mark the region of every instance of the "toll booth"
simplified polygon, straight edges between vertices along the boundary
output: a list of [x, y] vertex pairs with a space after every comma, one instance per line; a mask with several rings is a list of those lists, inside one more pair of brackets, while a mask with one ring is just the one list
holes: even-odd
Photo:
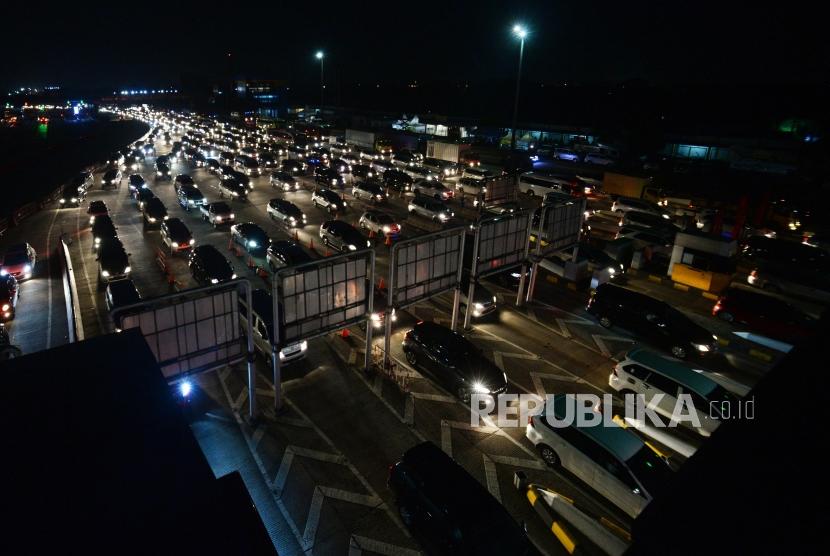
[[679, 232], [676, 236], [667, 273], [674, 282], [712, 293], [720, 293], [729, 285], [735, 272], [735, 260], [738, 246], [735, 240], [705, 234], [697, 232]]

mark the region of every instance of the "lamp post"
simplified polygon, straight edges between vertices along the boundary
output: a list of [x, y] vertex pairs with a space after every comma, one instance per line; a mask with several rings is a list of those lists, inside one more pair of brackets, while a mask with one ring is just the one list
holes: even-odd
[[524, 45], [524, 41], [528, 33], [525, 27], [519, 24], [515, 24], [512, 30], [513, 34], [520, 39], [520, 44], [518, 68], [515, 93], [514, 105], [511, 130], [511, 151], [515, 150], [516, 146], [516, 136], [517, 116], [519, 100], [520, 84]]
[[322, 111], [324, 95], [324, 54], [322, 51], [318, 51], [315, 56], [320, 62], [320, 107]]

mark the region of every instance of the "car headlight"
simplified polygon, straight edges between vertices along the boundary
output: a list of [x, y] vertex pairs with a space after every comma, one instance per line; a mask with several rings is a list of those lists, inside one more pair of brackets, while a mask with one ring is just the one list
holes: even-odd
[[708, 352], [710, 351], [710, 347], [708, 345], [704, 344], [692, 344], [699, 352], [704, 353]]
[[489, 394], [490, 390], [485, 386], [479, 382], [475, 382], [472, 386], [472, 391], [476, 393], [483, 394]]
[[216, 284], [220, 281], [219, 280], [214, 278], [215, 279], [211, 279], [211, 284]]
[[94, 242], [96, 245], [101, 243], [101, 238], [100, 237], [96, 237], [94, 238]]
[[481, 303], [474, 303], [474, 309], [478, 311], [483, 311], [484, 307], [485, 306]]
[[124, 269], [123, 273], [126, 274], [130, 273], [131, 272], [131, 268], [130, 266], [126, 266]]
[[443, 220], [447, 220], [448, 219], [448, 215], [444, 213], [441, 213], [438, 215], [439, 219]]
[[156, 218], [154, 217], [150, 217], [148, 218], [149, 222], [154, 223], [156, 222]]
[[616, 270], [612, 267], [609, 267], [608, 269], [608, 273], [612, 276], [613, 276], [616, 274]]
[[367, 240], [367, 247], [371, 247], [371, 241]]
[[392, 229], [388, 226], [383, 226], [383, 228], [382, 228], [384, 233], [389, 233], [391, 230]]
[[239, 195], [239, 193], [237, 192], [233, 192], [233, 196], [238, 197]]
[[252, 240], [249, 240], [248, 243], [248, 247], [254, 248], [258, 245], [256, 241]]
[[235, 273], [233, 273], [231, 277], [231, 279], [235, 279], [237, 278], [237, 274]]
[[370, 320], [374, 322], [380, 322], [381, 318], [379, 313], [372, 313], [370, 316]]
[[176, 242], [172, 242], [171, 245], [174, 248], [178, 248], [179, 246], [180, 245]]
[[66, 200], [62, 198], [59, 202], [62, 204], [66, 202]]
[[492, 299], [494, 304], [495, 303], [497, 302], [497, 297], [495, 296], [494, 295]]
[[307, 341], [303, 340], [300, 344], [300, 350], [302, 351], [306, 351], [308, 347], [308, 345]]
[[662, 213], [662, 217], [665, 219], [670, 219], [670, 216], [669, 215], [664, 213], [663, 215]]
[[26, 264], [23, 269], [24, 273], [29, 273], [32, 271], [32, 267], [30, 264]]
[[228, 217], [229, 219], [233, 219], [235, 218], [235, 214], [234, 213], [230, 213]]
[[2, 306], [2, 310], [5, 312], [10, 310], [10, 305], [7, 303]]
[[357, 249], [355, 245], [349, 244], [351, 245], [348, 245], [349, 250], [354, 251]]
[[105, 277], [109, 277], [110, 275], [110, 274], [107, 270], [103, 270], [102, 272], [102, 276]]

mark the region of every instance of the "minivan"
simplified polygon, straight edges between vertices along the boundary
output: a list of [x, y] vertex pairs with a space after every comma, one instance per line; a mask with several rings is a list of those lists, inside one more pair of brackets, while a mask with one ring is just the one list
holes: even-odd
[[[261, 354], [270, 365], [272, 356], [272, 348], [271, 339], [273, 331], [273, 303], [271, 293], [262, 289], [255, 289], [250, 292], [253, 309], [252, 314], [253, 340], [255, 351]], [[284, 346], [279, 352], [280, 364], [287, 364], [305, 357], [307, 352], [307, 340]], [[247, 334], [247, 314], [248, 308], [244, 296], [239, 296], [239, 321], [243, 334]]]
[[551, 192], [558, 192], [567, 193], [571, 191], [575, 177], [562, 175], [548, 174], [542, 174], [533, 171], [520, 174], [518, 182], [519, 186], [519, 192], [531, 196], [544, 196]]
[[678, 359], [683, 359], [691, 355], [707, 356], [717, 351], [719, 338], [667, 303], [638, 292], [609, 283], [605, 283], [598, 286], [592, 293], [586, 310], [597, 318], [601, 326], [608, 328], [615, 324], [619, 324], [639, 336], [666, 350]]
[[[634, 348], [627, 353], [622, 361], [616, 364], [609, 377], [609, 386], [622, 394], [631, 393], [644, 396], [644, 403], [652, 406], [656, 412], [670, 419], [681, 394], [688, 394], [694, 407], [683, 406], [679, 408], [685, 415], [694, 410], [700, 423], [700, 427], [694, 427], [696, 431], [703, 436], [709, 436], [720, 424], [720, 409], [724, 402], [731, 403], [737, 398], [721, 386], [700, 372], [672, 359], [666, 358], [644, 348]], [[682, 421], [682, 425], [691, 426], [687, 421]], [[662, 396], [655, 399], [658, 394]]]
[[408, 211], [410, 214], [414, 213], [434, 221], [438, 221], [443, 224], [450, 220], [454, 215], [443, 202], [434, 199], [430, 197], [423, 196], [419, 196], [410, 200], [408, 207]]
[[414, 534], [429, 554], [478, 555], [505, 555], [522, 556], [539, 555], [538, 551], [506, 509], [470, 474], [436, 445], [427, 441], [412, 447], [404, 453], [400, 461], [389, 467], [388, 485], [394, 495], [401, 520]]
[[636, 517], [654, 497], [659, 496], [671, 479], [672, 472], [666, 461], [662, 459], [635, 434], [613, 423], [601, 422], [592, 426], [579, 426], [575, 419], [569, 425], [566, 416], [577, 415], [576, 400], [572, 395], [556, 395], [548, 401], [542, 414], [530, 416], [526, 429], [526, 437], [534, 444], [542, 459], [549, 467], [566, 469], [630, 516]]

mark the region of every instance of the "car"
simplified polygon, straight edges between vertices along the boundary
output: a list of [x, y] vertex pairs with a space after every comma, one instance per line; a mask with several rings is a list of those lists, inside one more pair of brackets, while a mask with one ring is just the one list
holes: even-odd
[[214, 158], [207, 158], [205, 162], [205, 167], [210, 173], [214, 174], [218, 174], [220, 169], [220, 165], [219, 161]]
[[193, 208], [197, 208], [205, 204], [206, 200], [202, 192], [196, 186], [181, 186], [177, 192], [177, 198], [180, 206], [189, 212]]
[[324, 245], [334, 248], [342, 252], [355, 251], [367, 247], [371, 247], [371, 242], [356, 229], [348, 223], [338, 220], [329, 220], [320, 225], [319, 235]]
[[643, 402], [651, 407], [659, 414], [671, 420], [681, 395], [688, 395], [692, 405], [685, 404], [684, 412], [695, 415], [700, 425], [684, 420], [679, 423], [692, 429], [703, 436], [709, 437], [720, 425], [720, 414], [712, 412], [726, 406], [737, 406], [738, 398], [700, 371], [641, 347], [637, 347], [629, 351], [622, 360], [617, 363], [609, 376], [609, 386], [621, 394], [634, 394], [643, 397]]
[[597, 318], [600, 325], [607, 328], [617, 324], [628, 329], [636, 335], [667, 351], [676, 358], [682, 359], [695, 355], [703, 357], [710, 356], [718, 351], [718, 337], [693, 321], [681, 312], [667, 303], [646, 295], [615, 284], [605, 283], [599, 285], [592, 293], [586, 310]]
[[19, 281], [31, 278], [34, 272], [37, 261], [37, 254], [35, 249], [28, 243], [21, 243], [10, 246], [5, 252], [0, 270], [0, 274], [13, 276]]
[[439, 180], [442, 176], [423, 166], [408, 166], [402, 171], [417, 181], [420, 180], [425, 180], [429, 181], [434, 180]]
[[356, 164], [351, 166], [351, 172], [355, 179], [362, 179], [364, 180], [372, 178], [377, 174], [369, 165], [361, 164]]
[[169, 180], [171, 176], [169, 164], [156, 160], [156, 179], [159, 181]]
[[158, 165], [159, 161], [161, 163], [169, 166], [170, 162], [168, 156], [164, 155], [161, 155], [156, 158], [156, 162]]
[[399, 461], [389, 468], [388, 485], [396, 502], [401, 520], [425, 548], [425, 552], [431, 554], [536, 556], [540, 554], [511, 515], [483, 485], [436, 445], [427, 441], [408, 449]]
[[229, 198], [239, 200], [243, 200], [247, 199], [248, 189], [244, 184], [240, 182], [235, 178], [229, 178], [227, 179], [222, 179], [218, 186], [220, 198], [228, 197]]
[[85, 196], [85, 191], [80, 191], [76, 185], [72, 184], [67, 184], [62, 190], [61, 195], [58, 200], [59, 204], [58, 203], [59, 208], [63, 208], [78, 207], [84, 198]]
[[95, 220], [92, 226], [91, 232], [93, 239], [93, 249], [97, 249], [101, 242], [113, 238], [118, 238], [117, 229], [114, 224], [109, 215], [99, 215]]
[[143, 227], [146, 229], [160, 226], [162, 221], [166, 220], [169, 218], [167, 210], [161, 199], [154, 197], [144, 203], [143, 214]]
[[234, 164], [247, 176], [259, 176], [260, 174], [259, 164], [255, 159], [249, 156], [241, 155], [237, 155], [234, 160]]
[[604, 155], [600, 153], [589, 153], [585, 155], [584, 160], [585, 163], [604, 166], [608, 166], [614, 164], [615, 160], [608, 156]]
[[131, 272], [128, 255], [119, 239], [115, 238], [109, 238], [104, 240], [99, 244], [96, 257], [98, 264], [98, 281], [99, 289], [103, 289], [109, 281], [126, 278]]
[[658, 456], [652, 448], [632, 432], [613, 422], [591, 426], [580, 426], [577, 419], [568, 417], [576, 414], [576, 400], [571, 396], [559, 393], [547, 401], [541, 414], [531, 416], [526, 427], [526, 437], [534, 446], [542, 459], [549, 467], [563, 469], [574, 475], [631, 517], [637, 517], [651, 500], [663, 493], [672, 479], [672, 472], [666, 461]]
[[188, 264], [191, 274], [195, 281], [201, 285], [215, 284], [231, 280], [236, 278], [233, 266], [213, 245], [200, 245], [192, 249], [189, 257]]
[[352, 188], [352, 194], [356, 199], [369, 201], [373, 204], [379, 204], [387, 202], [385, 191], [379, 183], [370, 181], [361, 181], [355, 183]]
[[370, 161], [370, 166], [379, 176], [391, 169], [395, 167], [392, 161], [381, 159], [383, 158], [377, 158]]
[[117, 188], [120, 183], [122, 179], [122, 175], [119, 169], [108, 169], [104, 174], [102, 178], [102, 189], [108, 189]]
[[345, 181], [341, 175], [336, 170], [320, 166], [320, 167], [315, 168], [315, 183], [328, 187], [343, 187]]
[[431, 197], [422, 196], [418, 196], [410, 200], [407, 208], [410, 214], [417, 214], [426, 218], [443, 223], [447, 222], [455, 215], [443, 202], [436, 200]]
[[453, 190], [449, 189], [436, 180], [417, 179], [413, 184], [411, 188], [416, 196], [421, 195], [431, 197], [437, 200], [447, 201], [453, 198], [454, 194]]
[[405, 334], [402, 346], [408, 364], [417, 369], [423, 370], [437, 383], [466, 403], [470, 401], [472, 394], [497, 396], [507, 391], [507, 375], [483, 355], [482, 351], [461, 335], [446, 327], [433, 322], [421, 321]]
[[476, 166], [469, 166], [465, 167], [462, 173], [461, 178], [469, 178], [484, 181], [491, 180], [495, 178], [495, 176], [492, 171], [485, 169], [480, 168]]
[[650, 213], [661, 217], [666, 220], [671, 220], [671, 215], [660, 206], [648, 200], [622, 196], [618, 196], [613, 202], [611, 207], [611, 211], [622, 215], [622, 214], [630, 211], [634, 211]]
[[736, 326], [745, 326], [750, 330], [765, 336], [792, 344], [796, 344], [814, 336], [816, 332], [816, 321], [788, 302], [781, 298], [762, 292], [733, 286], [721, 293], [712, 310], [713, 316]]
[[193, 187], [198, 188], [198, 186], [190, 175], [186, 174], [177, 174], [174, 180], [174, 189], [178, 192], [181, 187]]
[[131, 174], [128, 178], [128, 183], [129, 191], [130, 195], [133, 195], [135, 191], [148, 187], [147, 183], [141, 174]]
[[296, 175], [302, 174], [307, 170], [307, 165], [303, 162], [299, 160], [293, 159], [286, 159], [281, 162], [281, 170]]
[[746, 279], [748, 284], [774, 294], [780, 294], [826, 305], [830, 305], [830, 279], [828, 272], [828, 265], [817, 261], [815, 265], [799, 264], [792, 263], [788, 264], [782, 261], [777, 263], [766, 263], [753, 267]]
[[668, 213], [656, 214], [648, 212], [634, 211], [628, 211], [620, 214], [619, 226], [635, 226], [643, 228], [655, 228], [664, 234], [673, 237], [682, 226], [678, 223], [673, 221]]
[[146, 156], [151, 156], [155, 153], [155, 149], [154, 145], [150, 142], [148, 142], [143, 144], [140, 148], [140, 149], [144, 154]]
[[[269, 291], [257, 288], [251, 291], [251, 300], [252, 308], [251, 315], [253, 334], [253, 342], [255, 351], [261, 354], [269, 363], [273, 364], [272, 358], [273, 324], [273, 300]], [[288, 364], [300, 360], [305, 357], [308, 347], [307, 341], [303, 341], [290, 344], [282, 348], [279, 353], [279, 361], [281, 365]], [[247, 334], [248, 318], [248, 307], [244, 296], [239, 296], [239, 322], [244, 334]]]
[[350, 174], [352, 171], [352, 165], [341, 159], [337, 158], [333, 158], [329, 160], [329, 168], [333, 169], [341, 174]]
[[578, 153], [573, 150], [565, 148], [558, 147], [553, 150], [553, 159], [560, 160], [572, 162], [579, 162], [580, 159]]
[[377, 234], [378, 236], [396, 238], [400, 235], [402, 227], [393, 217], [385, 213], [373, 210], [370, 210], [363, 213], [358, 222], [359, 227], [364, 230]]
[[282, 171], [272, 172], [269, 180], [272, 187], [280, 189], [286, 192], [294, 191], [298, 191], [301, 186], [300, 182], [289, 172]]
[[15, 277], [10, 274], [0, 275], [0, 320], [5, 321], [14, 319], [19, 296], [19, 290], [18, 283]]
[[348, 152], [340, 154], [340, 159], [349, 164], [354, 168], [356, 165], [371, 161], [369, 157], [368, 161], [364, 159], [355, 152]]
[[142, 298], [137, 289], [132, 279], [126, 278], [127, 279], [112, 280], [107, 285], [105, 295], [105, 301], [108, 311], [112, 311], [117, 308], [132, 305], [140, 302]]
[[214, 202], [200, 206], [200, 212], [203, 219], [216, 227], [223, 224], [232, 224], [235, 219], [235, 215], [229, 205], [224, 202]]
[[331, 213], [338, 211], [345, 211], [347, 205], [339, 195], [327, 188], [317, 187], [312, 193], [311, 199], [314, 206], [318, 208], [322, 208], [327, 210]]
[[96, 200], [89, 203], [86, 213], [90, 215], [90, 225], [95, 222], [96, 217], [108, 215], [108, 208], [105, 202], [101, 200]]
[[398, 191], [404, 192], [405, 191], [409, 191], [414, 181], [414, 179], [404, 172], [397, 170], [389, 170], [383, 174], [383, 182], [386, 187], [390, 187]]
[[195, 245], [195, 240], [190, 231], [181, 219], [177, 218], [169, 218], [161, 223], [160, 230], [160, 234], [162, 242], [168, 249], [171, 255], [189, 250]]
[[631, 240], [635, 250], [644, 250], [649, 254], [646, 258], [655, 256], [670, 259], [673, 250], [674, 236], [674, 232], [668, 233], [664, 230], [652, 228], [643, 228], [632, 226], [622, 226], [617, 232], [614, 240], [623, 238]]
[[275, 271], [281, 268], [309, 262], [313, 260], [302, 248], [293, 241], [283, 240], [272, 241], [267, 250], [266, 255], [266, 259], [272, 271]]
[[458, 165], [452, 162], [435, 158], [427, 157], [421, 163], [421, 165], [435, 173], [447, 177], [458, 175]]
[[246, 251], [252, 254], [261, 253], [266, 250], [270, 240], [264, 230], [256, 224], [252, 222], [240, 223], [231, 226], [230, 230], [232, 242], [243, 246]]
[[116, 152], [110, 154], [107, 159], [107, 164], [112, 167], [119, 167], [124, 163], [125, 159], [125, 155], [120, 152], [116, 151]]
[[275, 168], [277, 165], [277, 161], [275, 156], [271, 153], [265, 152], [260, 155], [258, 160], [262, 167], [268, 169]]
[[76, 187], [79, 194], [85, 196], [88, 190], [93, 186], [94, 182], [93, 174], [87, 171], [83, 171], [76, 175], [72, 180], [70, 184]]
[[[479, 318], [497, 311], [497, 297], [488, 289], [477, 281], [474, 290], [471, 318]], [[470, 279], [469, 271], [465, 269], [462, 275], [459, 296], [461, 310], [466, 311], [467, 310]]]
[[204, 167], [206, 163], [206, 157], [200, 152], [195, 152], [191, 158], [191, 160], [196, 167], [199, 168]]
[[234, 152], [228, 151], [222, 151], [219, 155], [219, 163], [223, 165], [229, 165], [233, 163], [235, 156]]
[[268, 204], [266, 210], [267, 214], [273, 219], [282, 223], [289, 228], [298, 228], [304, 226], [307, 222], [306, 216], [299, 207], [288, 201], [281, 199], [271, 199]]
[[396, 166], [401, 167], [413, 166], [421, 163], [421, 159], [411, 152], [400, 152], [394, 154], [391, 162]]
[[147, 201], [155, 197], [154, 192], [148, 188], [136, 190], [133, 196], [137, 203], [137, 207], [139, 211], [143, 211], [146, 205]]

